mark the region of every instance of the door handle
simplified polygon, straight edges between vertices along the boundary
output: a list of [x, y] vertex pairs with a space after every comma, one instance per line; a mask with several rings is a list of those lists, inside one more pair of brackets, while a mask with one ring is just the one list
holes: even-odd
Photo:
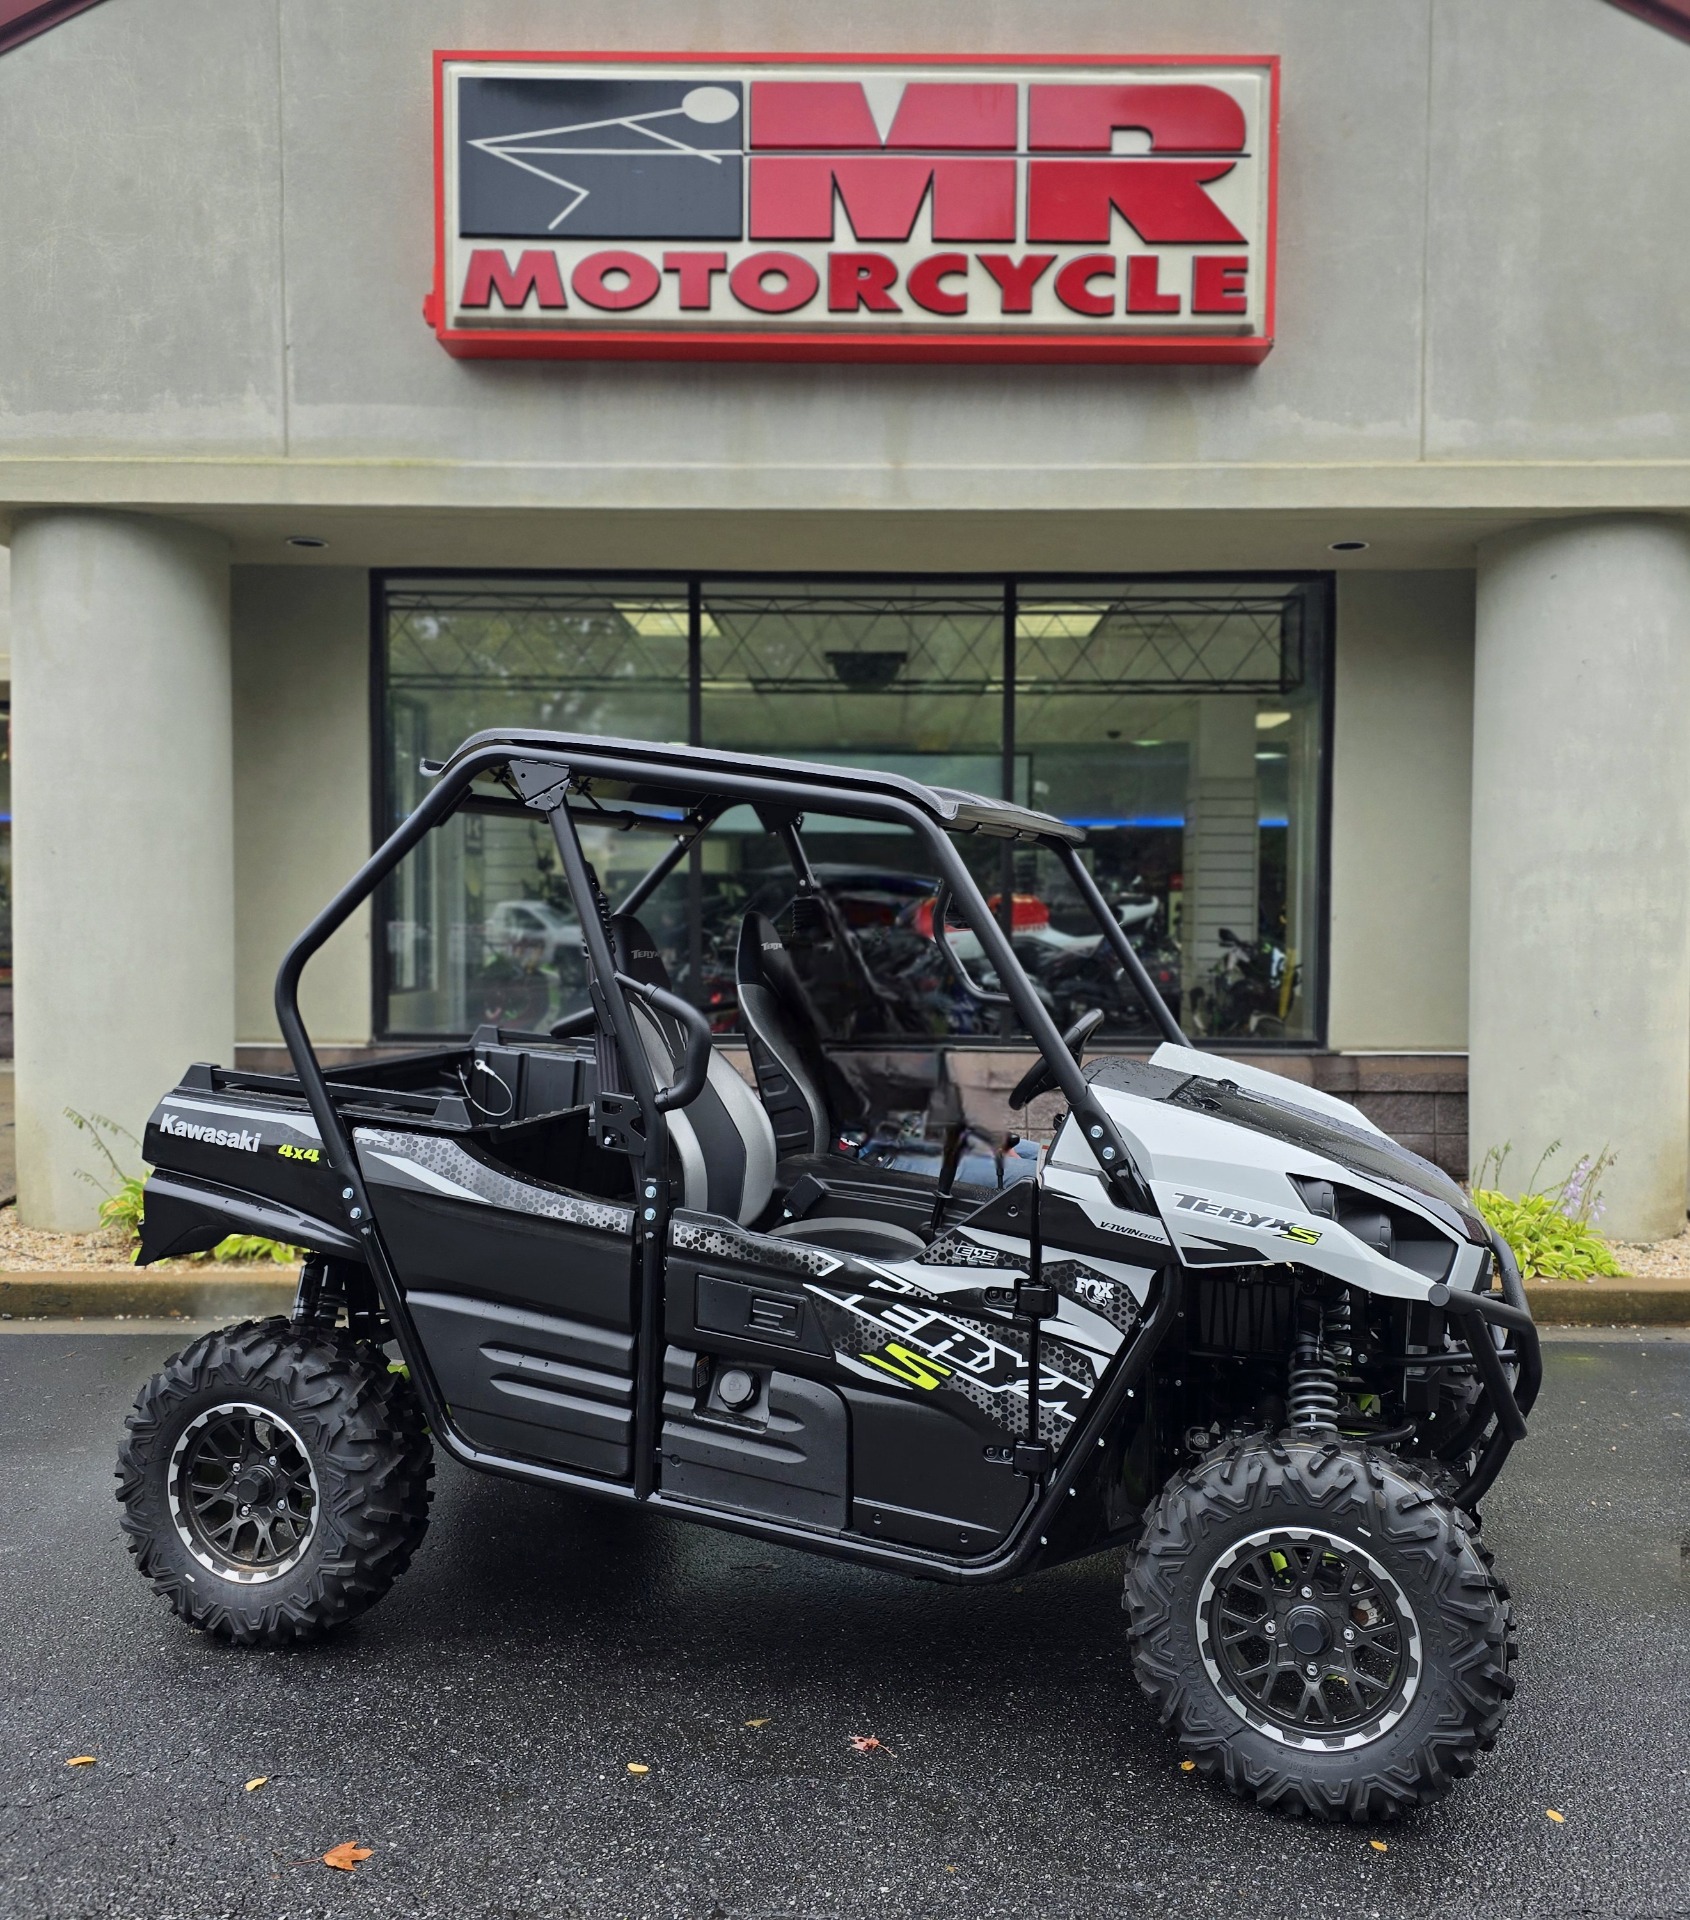
[[747, 1326], [759, 1332], [795, 1337], [799, 1334], [803, 1303], [796, 1300], [755, 1294], [749, 1305], [747, 1316]]

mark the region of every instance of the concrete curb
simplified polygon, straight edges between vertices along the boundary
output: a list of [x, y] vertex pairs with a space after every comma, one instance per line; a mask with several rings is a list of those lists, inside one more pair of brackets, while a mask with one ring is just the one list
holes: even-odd
[[[163, 1273], [118, 1269], [77, 1272], [0, 1273], [0, 1315], [13, 1317], [198, 1319], [225, 1322], [290, 1312], [297, 1278], [292, 1268], [269, 1269]], [[1592, 1283], [1531, 1284], [1527, 1290], [1533, 1314], [1541, 1324], [1566, 1326], [1615, 1325], [1690, 1326], [1690, 1283], [1640, 1282], [1622, 1279]]]
[[1527, 1285], [1527, 1299], [1534, 1317], [1540, 1324], [1568, 1326], [1613, 1325], [1690, 1326], [1690, 1283], [1646, 1283], [1618, 1279], [1594, 1282]]
[[276, 1267], [272, 1273], [227, 1272], [150, 1274], [144, 1271], [117, 1269], [80, 1272], [35, 1272], [0, 1274], [0, 1315], [12, 1317], [206, 1319], [224, 1323], [291, 1312], [298, 1276], [292, 1268]]

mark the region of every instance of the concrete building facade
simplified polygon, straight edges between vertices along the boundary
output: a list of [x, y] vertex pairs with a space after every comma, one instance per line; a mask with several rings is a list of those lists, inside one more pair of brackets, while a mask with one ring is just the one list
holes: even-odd
[[[269, 986], [285, 943], [367, 853], [405, 793], [414, 742], [578, 675], [607, 727], [891, 758], [1023, 782], [1033, 801], [1095, 821], [1123, 903], [1139, 899], [1208, 1037], [1339, 1089], [1452, 1166], [1504, 1145], [1522, 1177], [1548, 1148], [1613, 1154], [1607, 1226], [1651, 1240], [1683, 1226], [1690, 1138], [1690, 250], [1676, 243], [1690, 163], [1690, 48], [1601, 0], [1233, 0], [854, 8], [639, 0], [611, 13], [567, 0], [108, 0], [0, 57], [0, 538], [9, 542], [20, 1208], [39, 1224], [83, 1225], [93, 1209], [66, 1106], [133, 1128], [189, 1058], [266, 1060], [278, 1045]], [[456, 358], [421, 317], [434, 269], [433, 62], [437, 49], [705, 54], [1279, 58], [1277, 316], [1259, 364], [879, 363]], [[513, 915], [545, 896], [480, 849], [338, 937], [307, 978], [306, 1014], [322, 1047], [352, 1051], [450, 1027], [510, 962]], [[771, 689], [772, 622], [832, 664]], [[1272, 617], [1280, 681], [1251, 675], [1241, 622]], [[1241, 921], [1259, 979], [1243, 998], [1219, 929]], [[996, 681], [996, 595], [1011, 607], [1020, 665]], [[898, 664], [901, 706], [835, 653]], [[586, 670], [583, 636], [615, 629], [624, 651]], [[1111, 647], [1128, 663], [1092, 697], [1084, 678]], [[1187, 649], [1173, 666], [1142, 666], [1159, 633]]]

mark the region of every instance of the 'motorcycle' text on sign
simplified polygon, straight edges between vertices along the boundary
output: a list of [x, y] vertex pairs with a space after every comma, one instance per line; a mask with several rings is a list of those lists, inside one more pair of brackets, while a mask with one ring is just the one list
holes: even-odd
[[869, 359], [1261, 360], [1272, 344], [1274, 154], [1277, 72], [1274, 60], [1013, 63], [694, 61], [453, 55], [438, 56], [439, 252], [427, 314], [447, 349], [461, 355]]

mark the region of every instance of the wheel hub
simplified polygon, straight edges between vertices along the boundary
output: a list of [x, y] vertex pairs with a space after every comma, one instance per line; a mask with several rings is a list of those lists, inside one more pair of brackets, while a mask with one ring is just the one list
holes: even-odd
[[271, 1410], [254, 1403], [230, 1401], [206, 1409], [185, 1427], [172, 1451], [168, 1480], [170, 1512], [177, 1534], [198, 1563], [220, 1578], [242, 1584], [259, 1584], [278, 1579], [301, 1560], [315, 1534], [319, 1517], [318, 1487], [307, 1444], [291, 1424]]
[[267, 1467], [259, 1465], [250, 1467], [243, 1471], [235, 1483], [235, 1496], [240, 1502], [250, 1505], [255, 1505], [268, 1502], [275, 1485], [275, 1477]]
[[1360, 1543], [1312, 1529], [1272, 1529], [1230, 1546], [1206, 1575], [1197, 1602], [1203, 1664], [1224, 1701], [1249, 1724], [1284, 1745], [1345, 1750], [1379, 1738], [1406, 1713], [1420, 1682], [1420, 1634], [1412, 1608], [1388, 1570]]
[[1324, 1653], [1333, 1643], [1333, 1637], [1326, 1614], [1319, 1607], [1301, 1606], [1290, 1611], [1283, 1630], [1284, 1641], [1298, 1654], [1306, 1658]]

